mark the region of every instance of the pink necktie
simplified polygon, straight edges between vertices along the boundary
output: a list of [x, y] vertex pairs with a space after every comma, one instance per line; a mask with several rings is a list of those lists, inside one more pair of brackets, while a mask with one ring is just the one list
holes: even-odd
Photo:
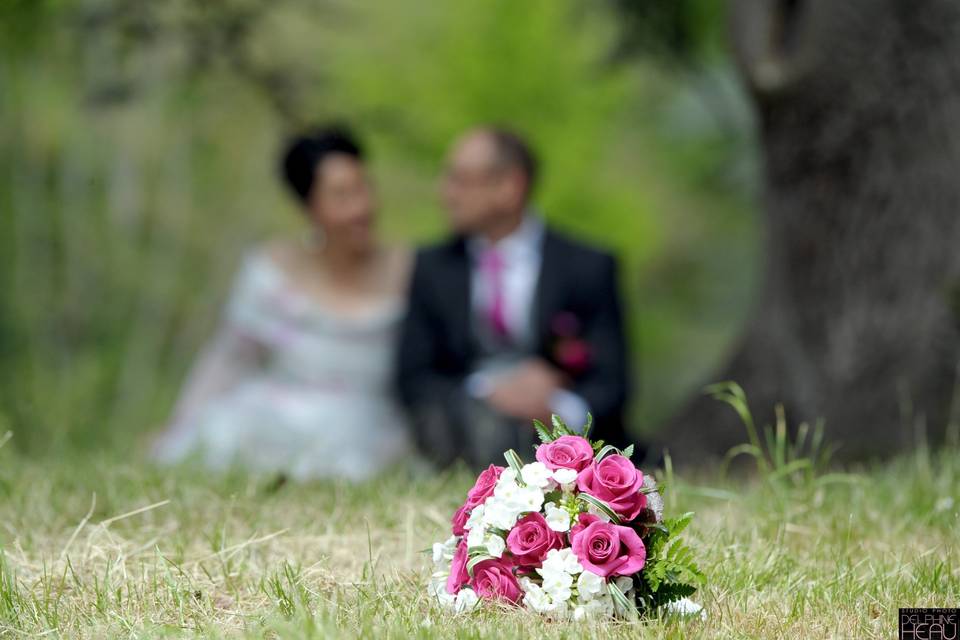
[[480, 266], [490, 293], [486, 315], [495, 334], [498, 338], [505, 338], [510, 336], [505, 317], [505, 297], [503, 281], [503, 270], [504, 264], [502, 256], [493, 247], [484, 251], [480, 258]]

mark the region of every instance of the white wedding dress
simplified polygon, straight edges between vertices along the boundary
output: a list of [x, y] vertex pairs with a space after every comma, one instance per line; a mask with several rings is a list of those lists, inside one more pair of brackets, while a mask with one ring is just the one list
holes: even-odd
[[412, 453], [411, 440], [401, 412], [391, 393], [391, 368], [396, 338], [405, 303], [399, 297], [385, 301], [381, 307], [357, 318], [329, 314], [317, 300], [293, 288], [286, 275], [266, 253], [256, 253], [246, 259], [235, 284], [222, 326], [195, 366], [176, 408], [173, 423], [158, 443], [154, 453], [159, 461], [174, 462], [196, 455], [210, 468], [222, 469], [235, 464], [256, 471], [283, 472], [297, 479], [338, 477], [362, 481]]

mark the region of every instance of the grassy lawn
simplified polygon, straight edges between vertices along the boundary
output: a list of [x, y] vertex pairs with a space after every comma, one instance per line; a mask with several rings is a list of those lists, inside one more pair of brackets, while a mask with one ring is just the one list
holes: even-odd
[[190, 635], [200, 637], [520, 637], [895, 638], [897, 607], [960, 605], [960, 458], [956, 452], [920, 453], [843, 475], [829, 474], [786, 486], [757, 477], [733, 481], [705, 472], [682, 478], [668, 478], [667, 512], [697, 511], [689, 536], [710, 582], [696, 597], [709, 611], [706, 622], [655, 620], [639, 624], [550, 622], [520, 611], [487, 610], [459, 616], [440, 611], [423, 594], [429, 561], [422, 551], [446, 534], [447, 520], [472, 480], [463, 471], [430, 478], [399, 470], [375, 483], [356, 486], [334, 483], [294, 485], [240, 475], [214, 478], [188, 468], [162, 471], [122, 458], [24, 460], [8, 446], [0, 450], [0, 637], [149, 637]]

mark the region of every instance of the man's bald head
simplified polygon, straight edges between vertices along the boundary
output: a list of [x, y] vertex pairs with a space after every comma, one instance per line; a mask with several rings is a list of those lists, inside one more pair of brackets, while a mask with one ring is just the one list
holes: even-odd
[[443, 197], [455, 229], [464, 233], [486, 233], [488, 228], [509, 228], [518, 224], [528, 203], [537, 173], [537, 160], [524, 138], [511, 131], [500, 127], [482, 126], [467, 132], [454, 145], [448, 158]]
[[493, 164], [502, 171], [519, 171], [523, 176], [526, 183], [526, 189], [528, 197], [532, 191], [537, 179], [538, 169], [538, 162], [536, 156], [528, 142], [519, 134], [512, 130], [498, 126], [486, 125], [471, 130], [464, 136], [464, 140], [471, 138], [484, 141], [489, 145]]

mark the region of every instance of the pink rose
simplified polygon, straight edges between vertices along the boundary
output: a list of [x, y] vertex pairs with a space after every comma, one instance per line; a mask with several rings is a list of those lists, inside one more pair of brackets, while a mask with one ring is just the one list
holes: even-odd
[[504, 468], [492, 464], [478, 476], [474, 486], [468, 493], [465, 505], [470, 509], [484, 502], [487, 498], [493, 494], [497, 482]]
[[581, 531], [594, 522], [604, 521], [596, 515], [588, 513], [581, 513], [578, 518], [578, 522], [572, 526], [568, 536], [571, 541]]
[[500, 599], [515, 603], [519, 601], [523, 594], [516, 578], [511, 571], [510, 567], [496, 560], [486, 560], [475, 565], [474, 570], [473, 589], [481, 599], [491, 600]]
[[543, 515], [538, 512], [533, 512], [520, 519], [509, 533], [506, 542], [507, 547], [513, 556], [516, 565], [540, 565], [550, 549], [560, 549], [563, 545], [562, 536], [549, 528]]
[[559, 365], [565, 370], [575, 374], [583, 372], [588, 369], [591, 363], [591, 351], [589, 345], [585, 342], [581, 340], [571, 339], [566, 339], [559, 342], [555, 350], [555, 357]]
[[563, 435], [552, 442], [539, 445], [536, 450], [536, 459], [552, 470], [563, 468], [570, 468], [579, 472], [592, 462], [594, 453], [591, 445], [586, 439], [579, 436]]
[[577, 485], [580, 491], [588, 494], [606, 503], [619, 515], [627, 521], [632, 521], [646, 507], [646, 496], [639, 493], [643, 485], [643, 474], [630, 460], [620, 455], [609, 455], [597, 463], [593, 463], [582, 470], [577, 477]]
[[457, 510], [451, 520], [452, 530], [452, 534], [455, 536], [463, 536], [466, 532], [465, 525], [470, 516], [471, 509], [465, 504]]
[[640, 536], [631, 528], [600, 521], [595, 521], [572, 537], [571, 548], [585, 569], [604, 577], [635, 574], [645, 566], [646, 551]]
[[464, 539], [459, 545], [451, 562], [451, 570], [447, 582], [446, 588], [448, 593], [455, 594], [469, 581], [469, 575], [467, 570], [468, 554], [467, 542]]

